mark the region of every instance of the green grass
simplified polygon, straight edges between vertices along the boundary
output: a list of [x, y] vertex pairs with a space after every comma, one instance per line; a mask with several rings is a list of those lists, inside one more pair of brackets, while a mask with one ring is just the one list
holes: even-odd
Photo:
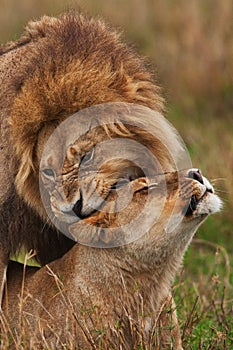
[[[206, 349], [233, 349], [233, 332], [232, 323], [233, 313], [232, 309], [233, 301], [233, 271], [232, 248], [224, 235], [220, 235], [221, 229], [220, 218], [210, 217], [206, 222], [199, 230], [185, 256], [183, 272], [179, 278], [177, 278], [174, 288], [175, 302], [176, 300], [178, 315], [183, 333], [183, 344], [185, 349], [197, 350]], [[227, 222], [226, 229], [230, 227]], [[229, 246], [229, 249], [225, 248]]]
[[[230, 289], [225, 288], [224, 283], [224, 276], [214, 273], [208, 282], [208, 291], [202, 292], [198, 283], [201, 280], [196, 278], [190, 279], [190, 274], [186, 274], [180, 278], [175, 287], [175, 298], [181, 327], [183, 334], [183, 344], [185, 349], [191, 349], [195, 350], [200, 349], [231, 349], [233, 345], [232, 314], [232, 301], [229, 296], [232, 295], [232, 288]], [[202, 272], [198, 272], [200, 277]], [[200, 263], [203, 262], [200, 258]], [[206, 278], [206, 273], [204, 275]]]

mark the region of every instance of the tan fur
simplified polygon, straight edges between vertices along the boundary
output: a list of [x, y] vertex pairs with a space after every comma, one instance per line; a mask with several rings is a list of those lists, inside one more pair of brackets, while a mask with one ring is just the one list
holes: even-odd
[[[60, 259], [37, 271], [29, 271], [25, 281], [25, 288], [23, 296], [23, 313], [20, 313], [21, 322], [27, 322], [31, 335], [31, 340], [38, 341], [44, 336], [49, 346], [59, 348], [60, 343], [56, 343], [56, 338], [62, 341], [72, 339], [72, 345], [84, 349], [92, 348], [91, 342], [98, 344], [99, 337], [95, 330], [105, 330], [102, 335], [103, 344], [107, 344], [106, 349], [118, 344], [120, 333], [126, 349], [132, 349], [138, 329], [147, 342], [150, 332], [161, 324], [166, 326], [157, 337], [153, 337], [152, 348], [161, 349], [167, 349], [171, 347], [171, 335], [167, 337], [169, 323], [167, 314], [160, 316], [164, 302], [169, 304], [168, 296], [176, 273], [180, 266], [184, 254], [197, 228], [207, 215], [203, 215], [217, 198], [211, 191], [208, 186], [181, 174], [179, 187], [177, 181], [177, 173], [166, 174], [167, 192], [165, 206], [159, 219], [144, 236], [132, 243], [121, 247], [109, 249], [99, 249], [83, 246], [77, 244]], [[164, 193], [160, 188], [161, 178], [157, 177], [152, 179], [140, 178], [131, 182], [134, 194], [132, 201], [126, 209], [118, 213], [107, 214], [102, 211], [95, 213], [89, 217], [72, 225], [71, 232], [83, 233], [96, 239], [103, 239], [98, 233], [100, 226], [109, 227], [108, 233], [111, 240], [111, 228], [119, 227], [130, 219], [137, 217], [145, 203], [149, 189], [151, 193], [150, 209], [143, 219], [148, 220], [155, 213], [164, 197]], [[17, 316], [18, 299], [21, 283], [21, 277], [17, 266], [12, 266], [9, 272], [8, 283], [8, 305], [4, 305], [8, 312], [10, 325], [20, 329]], [[180, 224], [170, 234], [164, 230], [167, 221], [177, 199], [180, 198], [181, 207], [186, 203], [187, 189], [198, 199], [203, 198], [192, 214], [185, 216]], [[172, 332], [175, 338], [173, 349], [182, 349], [180, 341], [176, 318], [174, 313], [175, 327]], [[105, 204], [105, 209], [114, 208], [116, 193], [112, 192]], [[118, 196], [124, 196], [128, 184], [119, 189]]]
[[38, 22], [30, 22], [21, 38], [0, 48], [0, 123], [1, 127], [0, 148], [0, 176], [1, 180], [0, 193], [0, 234], [2, 262], [7, 261], [9, 253], [15, 253], [23, 244], [27, 250], [32, 249], [36, 250], [38, 260], [44, 264], [63, 254], [74, 244], [47, 222], [39, 194], [38, 175], [40, 156], [45, 142], [51, 133], [61, 121], [82, 108], [105, 102], [116, 101], [135, 103], [147, 106], [158, 111], [163, 110], [163, 103], [158, 86], [154, 84], [152, 76], [146, 67], [144, 62], [134, 51], [121, 41], [120, 35], [100, 20], [91, 19], [82, 15], [69, 13], [58, 18], [42, 17]]

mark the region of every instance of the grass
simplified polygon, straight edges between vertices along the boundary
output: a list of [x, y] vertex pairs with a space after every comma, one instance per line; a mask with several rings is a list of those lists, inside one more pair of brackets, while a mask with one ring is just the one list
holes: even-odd
[[189, 150], [194, 166], [200, 168], [213, 182], [225, 205], [222, 213], [210, 218], [199, 230], [196, 238], [186, 255], [184, 263], [184, 272], [175, 284], [174, 291], [183, 333], [183, 341], [186, 349], [233, 349], [232, 319], [233, 285], [233, 246], [232, 242], [233, 232], [233, 170], [233, 120], [232, 116], [233, 102], [233, 40], [233, 28], [232, 24], [233, 4], [231, 0], [192, 0], [188, 1], [182, 0], [147, 0], [143, 1], [133, 0], [88, 0], [79, 2], [58, 0], [34, 2], [27, 0], [0, 0], [0, 22], [2, 30], [0, 36], [2, 42], [16, 38], [22, 31], [22, 27], [29, 19], [38, 17], [44, 14], [57, 14], [67, 6], [83, 8], [91, 14], [100, 14], [112, 23], [125, 31], [126, 40], [134, 43], [140, 52], [149, 57], [150, 61], [157, 67], [160, 81], [168, 100], [167, 117], [177, 129], [183, 138]]
[[230, 257], [224, 247], [202, 239], [194, 239], [192, 246], [188, 251], [185, 258], [184, 271], [180, 278], [176, 281], [174, 289], [176, 303], [177, 305], [180, 323], [183, 330], [183, 343], [185, 349], [229, 349], [233, 346], [232, 311], [232, 297], [233, 289], [231, 281], [232, 276], [230, 270]]
[[[193, 247], [199, 247], [199, 256], [195, 255], [196, 263], [199, 259], [199, 271], [197, 275], [193, 274], [185, 268], [176, 281], [173, 291], [182, 332], [183, 349], [200, 350], [206, 349], [225, 350], [231, 349], [233, 343], [232, 316], [232, 301], [230, 297], [232, 293], [232, 287], [229, 283], [229, 274], [228, 257], [225, 250], [220, 247], [199, 239], [194, 241]], [[22, 312], [24, 308], [24, 303], [30, 301], [30, 295], [26, 294], [22, 285], [20, 301], [20, 331], [16, 333], [10, 327], [6, 319], [0, 315], [0, 321], [3, 331], [0, 341], [1, 349], [8, 350], [14, 343], [14, 348], [38, 350], [38, 347], [44, 349], [52, 349], [59, 348], [68, 350], [81, 349], [109, 350], [120, 349], [129, 350], [125, 343], [122, 325], [116, 322], [115, 326], [110, 328], [103, 327], [95, 305], [89, 303], [87, 308], [80, 298], [77, 305], [71, 304], [66, 295], [61, 276], [56, 276], [49, 268], [48, 273], [55, 279], [54, 290], [55, 295], [58, 293], [62, 295], [61, 302], [65, 304], [67, 312], [65, 317], [69, 331], [71, 328], [75, 333], [68, 331], [65, 339], [60, 338], [59, 334], [55, 333], [56, 347], [52, 346], [44, 336], [42, 328], [37, 334], [31, 334], [28, 322]], [[172, 332], [172, 327], [168, 323], [164, 326], [162, 321], [157, 323], [156, 332], [151, 334], [149, 339], [144, 338], [144, 328], [145, 322], [143, 308], [143, 301], [140, 297], [140, 290], [134, 292], [138, 294], [138, 319], [133, 320], [125, 309], [125, 322], [129, 325], [130, 333], [126, 337], [132, 337], [132, 345], [129, 349], [138, 350], [157, 350], [162, 349], [157, 340], [157, 335], [163, 331]], [[72, 338], [80, 332], [84, 332], [86, 338], [85, 345], [78, 345]], [[214, 261], [210, 261], [203, 266], [200, 263], [207, 259], [208, 249], [216, 251]], [[50, 325], [50, 336], [54, 333], [53, 328], [57, 321], [51, 316], [47, 321]], [[170, 319], [173, 311], [172, 307], [167, 307], [163, 312]], [[94, 331], [89, 333], [90, 325], [94, 326]], [[189, 250], [186, 259], [190, 259], [189, 255], [193, 252]], [[114, 333], [114, 343], [111, 341]], [[210, 280], [206, 281], [207, 275]], [[82, 321], [79, 320], [82, 314]]]

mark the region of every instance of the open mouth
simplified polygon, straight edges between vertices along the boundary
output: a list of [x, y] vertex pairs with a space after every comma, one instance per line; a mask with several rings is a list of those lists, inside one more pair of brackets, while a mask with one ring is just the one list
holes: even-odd
[[71, 212], [73, 216], [74, 213], [77, 217], [81, 218], [82, 214], [82, 196], [80, 192], [80, 200], [77, 201], [73, 207]]
[[83, 216], [82, 211], [83, 206], [83, 202], [81, 192], [80, 194], [80, 198], [74, 205], [71, 210], [67, 211], [63, 211], [64, 214], [68, 216], [66, 217], [72, 217], [78, 219], [82, 219], [87, 216]]
[[189, 205], [185, 214], [185, 216], [189, 216], [193, 214], [193, 213], [196, 209], [198, 205], [203, 197], [202, 196], [199, 200], [196, 196], [197, 195], [192, 195], [190, 201]]
[[207, 188], [203, 195], [199, 198], [195, 195], [192, 195], [190, 200], [189, 205], [186, 211], [185, 216], [189, 216], [193, 214], [197, 208], [197, 207], [205, 196], [209, 193], [213, 193], [213, 190], [208, 188]]
[[192, 195], [190, 200], [189, 205], [186, 211], [185, 216], [189, 216], [193, 214], [197, 208], [197, 207], [204, 197], [209, 193], [214, 193], [214, 189], [213, 188], [207, 179], [203, 177], [200, 170], [198, 169], [191, 169], [189, 172], [188, 177], [193, 179], [195, 180], [199, 183], [205, 188], [204, 192], [200, 197], [196, 195]]
[[80, 192], [80, 198], [74, 205], [71, 211], [67, 212], [67, 214], [75, 217], [81, 220], [89, 216], [94, 212], [97, 211], [94, 209], [92, 210], [87, 213], [83, 213], [83, 199], [81, 191]]
[[106, 199], [103, 198], [102, 202], [97, 204], [97, 202], [95, 203], [94, 208], [92, 207], [90, 203], [88, 205], [84, 205], [83, 200], [83, 196], [81, 190], [80, 192], [80, 199], [77, 201], [76, 202], [73, 207], [69, 212], [66, 212], [67, 215], [75, 217], [80, 220], [81, 220], [93, 215], [96, 211], [100, 210]]

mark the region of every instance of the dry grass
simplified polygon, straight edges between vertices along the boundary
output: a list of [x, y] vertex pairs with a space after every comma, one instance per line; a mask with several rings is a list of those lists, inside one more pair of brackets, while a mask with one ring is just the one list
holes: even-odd
[[[232, 240], [233, 232], [233, 118], [232, 114], [233, 104], [233, 0], [144, 0], [102, 0], [62, 1], [56, 0], [48, 1], [42, 0], [38, 2], [27, 0], [0, 0], [0, 19], [1, 29], [0, 38], [2, 42], [16, 38], [22, 31], [23, 26], [29, 19], [37, 18], [43, 14], [57, 14], [67, 6], [80, 7], [91, 14], [99, 14], [115, 25], [123, 28], [127, 40], [136, 44], [140, 52], [149, 57], [150, 61], [157, 67], [160, 81], [168, 100], [168, 118], [179, 131], [186, 143], [191, 155], [194, 166], [200, 167], [213, 181], [225, 203], [224, 211], [206, 222], [199, 231], [199, 238], [215, 243], [217, 245], [193, 244], [185, 259], [185, 273], [176, 285], [175, 292], [179, 313], [184, 331], [183, 338], [186, 349], [233, 349], [232, 320], [232, 295], [233, 275], [229, 268], [233, 266], [232, 254], [233, 250]], [[11, 336], [10, 331], [6, 330], [5, 337], [2, 338], [2, 350]], [[136, 349], [148, 349], [143, 344]]]
[[[54, 296], [59, 294], [60, 302], [65, 306], [66, 314], [63, 315], [65, 321], [61, 330], [61, 326], [47, 310], [46, 321], [41, 318], [40, 321], [36, 320], [35, 322], [40, 322], [39, 330], [36, 334], [31, 332], [30, 323], [36, 315], [29, 313], [26, 305], [32, 298], [31, 294], [26, 290], [25, 285], [26, 271], [28, 263], [34, 255], [30, 254], [25, 256], [24, 264], [22, 264], [22, 284], [18, 296], [19, 305], [18, 310], [15, 310], [15, 316], [18, 321], [18, 330], [12, 329], [7, 316], [7, 311], [4, 313], [0, 313], [0, 348], [5, 350], [10, 349], [31, 349], [35, 350], [44, 349], [70, 349], [101, 350], [118, 349], [127, 350], [138, 349], [153, 350], [166, 349], [161, 344], [161, 339], [169, 338], [169, 345], [171, 340], [171, 346], [174, 340], [172, 330], [174, 326], [172, 322], [172, 315], [175, 310], [172, 304], [172, 300], [167, 302], [165, 307], [161, 308], [161, 313], [150, 333], [146, 329], [146, 325], [148, 317], [144, 310], [144, 302], [139, 288], [135, 291], [134, 296], [137, 303], [137, 317], [133, 318], [128, 309], [124, 306], [123, 313], [120, 319], [116, 319], [115, 325], [107, 328], [102, 320], [97, 307], [92, 303], [91, 298], [88, 302], [85, 296], [78, 299], [76, 304], [72, 303], [67, 296], [66, 289], [62, 281], [62, 277], [57, 275], [47, 265], [47, 272], [54, 280]], [[34, 299], [33, 304], [40, 303], [38, 299]], [[83, 296], [80, 290], [79, 296]], [[84, 340], [80, 340], [80, 334]], [[7, 289], [6, 291], [6, 301], [7, 299]]]
[[[97, 310], [91, 302], [86, 306], [80, 299], [75, 306], [67, 297], [61, 277], [54, 274], [48, 266], [48, 272], [54, 279], [57, 290], [55, 294], [60, 293], [67, 312], [64, 316], [67, 323], [65, 337], [59, 333], [59, 327], [52, 315], [46, 322], [49, 332], [40, 327], [40, 331], [36, 334], [31, 332], [28, 316], [25, 312], [24, 305], [32, 297], [24, 289], [24, 282], [19, 295], [19, 328], [17, 332], [11, 328], [5, 316], [0, 313], [0, 323], [2, 331], [0, 339], [0, 348], [4, 350], [12, 349], [30, 349], [34, 350], [45, 349], [61, 349], [72, 350], [76, 349], [95, 350], [112, 350], [116, 349], [129, 350], [165, 350], [172, 349], [172, 345], [161, 347], [160, 339], [162, 334], [172, 334], [172, 314], [175, 310], [170, 306], [165, 308], [154, 326], [154, 330], [149, 337], [145, 337], [145, 326], [146, 316], [144, 316], [143, 299], [138, 291], [138, 318], [133, 320], [126, 309], [122, 323], [117, 321], [113, 328], [105, 328], [102, 323]], [[201, 290], [200, 280], [187, 281], [187, 276], [183, 273], [179, 278], [173, 291], [176, 301], [182, 328], [182, 340], [184, 349], [213, 350], [225, 350], [230, 349], [233, 342], [232, 317], [232, 301], [228, 297], [228, 292], [233, 289], [229, 284], [229, 258], [225, 250], [220, 247], [198, 240], [194, 243], [203, 249], [208, 248], [217, 250], [212, 276], [205, 288], [209, 289], [207, 298], [206, 291]], [[225, 267], [225, 275], [215, 273], [220, 269], [222, 263]], [[83, 334], [85, 341], [79, 344], [78, 339], [78, 334]], [[127, 343], [125, 337], [125, 326], [127, 330]], [[168, 321], [164, 326], [164, 316]], [[46, 338], [45, 333], [51, 335]], [[80, 315], [82, 315], [82, 321], [80, 321]], [[199, 278], [203, 276], [200, 272]]]

